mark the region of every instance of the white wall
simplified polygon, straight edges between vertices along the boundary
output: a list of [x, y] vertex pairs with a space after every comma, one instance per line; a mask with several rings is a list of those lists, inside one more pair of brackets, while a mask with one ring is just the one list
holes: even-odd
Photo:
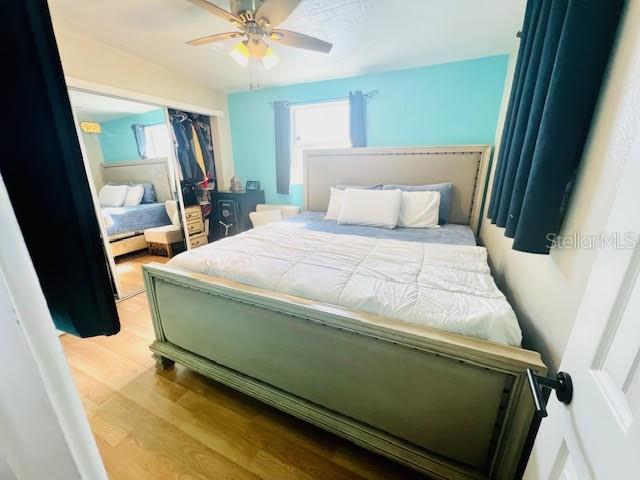
[[[525, 338], [525, 347], [540, 351], [548, 365], [553, 368], [558, 366], [566, 345], [597, 250], [581, 249], [553, 249], [548, 256], [522, 253], [511, 250], [512, 240], [503, 236], [504, 230], [492, 225], [485, 215], [481, 232], [481, 241], [488, 249], [492, 271], [498, 283], [511, 302], [518, 316]], [[640, 61], [640, 1], [631, 1], [614, 53], [614, 62], [608, 73], [583, 158], [579, 174], [561, 233], [569, 236], [574, 231], [584, 235], [599, 234], [603, 229], [612, 205], [622, 166], [627, 160], [632, 130], [640, 125], [640, 96], [638, 92], [638, 76]], [[503, 122], [510, 89], [506, 87], [503, 102], [503, 113], [498, 121]], [[495, 145], [499, 147], [502, 124], [499, 123]], [[492, 170], [495, 170], [496, 151]]]
[[100, 190], [104, 183], [102, 177], [100, 164], [104, 162], [103, 154], [99, 138], [99, 134], [94, 134], [83, 132], [81, 132], [82, 141], [83, 141], [93, 180], [96, 191]]
[[5, 480], [17, 480], [15, 475], [11, 468], [5, 460], [1, 457], [0, 458], [0, 479]]
[[54, 17], [54, 28], [65, 75], [77, 79], [171, 100], [177, 103], [184, 103], [221, 111], [225, 114], [219, 123], [221, 160], [223, 183], [227, 187], [233, 172], [233, 164], [226, 95], [211, 88], [196, 83], [176, 72], [109, 46], [97, 42], [87, 37], [78, 35], [57, 24]]

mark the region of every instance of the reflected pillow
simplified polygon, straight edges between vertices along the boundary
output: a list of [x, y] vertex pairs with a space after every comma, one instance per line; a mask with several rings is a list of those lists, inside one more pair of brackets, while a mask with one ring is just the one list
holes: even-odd
[[152, 183], [142, 183], [143, 189], [144, 187], [144, 192], [141, 203], [153, 203], [157, 202], [157, 198], [154, 186]]
[[409, 192], [416, 191], [436, 191], [440, 193], [439, 220], [440, 225], [448, 223], [449, 219], [453, 193], [453, 185], [450, 181], [443, 183], [414, 186], [389, 184], [383, 186], [383, 190], [393, 190], [398, 189]]
[[128, 186], [128, 189], [123, 206], [137, 206], [141, 203], [144, 193], [144, 189], [142, 185], [138, 184], [139, 185], [134, 185]]
[[99, 190], [98, 197], [99, 203], [101, 207], [121, 207], [124, 203], [129, 187], [126, 185], [105, 185]]
[[144, 204], [147, 203], [157, 203], [157, 198], [154, 185], [151, 183], [146, 182], [142, 183], [126, 182], [117, 182], [111, 181], [107, 183], [110, 185], [125, 185], [129, 186], [136, 185], [142, 185], [144, 192], [142, 199], [140, 203]]

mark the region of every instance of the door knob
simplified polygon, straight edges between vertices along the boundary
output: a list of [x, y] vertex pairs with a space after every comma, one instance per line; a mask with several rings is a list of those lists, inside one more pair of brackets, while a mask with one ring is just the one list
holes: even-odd
[[534, 401], [536, 412], [542, 417], [546, 417], [547, 413], [543, 395], [542, 394], [542, 388], [552, 389], [556, 391], [556, 396], [561, 403], [570, 404], [573, 396], [573, 386], [571, 377], [568, 373], [560, 372], [553, 378], [537, 375], [531, 368], [526, 370], [528, 382]]

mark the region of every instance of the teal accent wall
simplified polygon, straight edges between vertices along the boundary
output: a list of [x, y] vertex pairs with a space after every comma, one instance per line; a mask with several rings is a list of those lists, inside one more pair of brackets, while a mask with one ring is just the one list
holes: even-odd
[[161, 123], [165, 123], [165, 117], [163, 109], [159, 109], [139, 114], [131, 115], [108, 121], [101, 123], [101, 134], [99, 135], [100, 143], [105, 163], [114, 163], [128, 161], [132, 161], [140, 159], [138, 152], [136, 143], [132, 128], [132, 124], [138, 124], [151, 125]]
[[493, 144], [506, 75], [508, 55], [500, 55], [458, 62], [310, 83], [235, 93], [228, 95], [229, 116], [236, 173], [242, 180], [259, 180], [265, 191], [267, 203], [288, 203], [302, 205], [302, 185], [293, 185], [289, 196], [276, 193], [273, 109], [268, 104], [275, 100], [287, 100], [291, 102], [303, 102], [346, 96], [350, 90], [378, 90], [377, 97], [367, 101], [367, 132], [368, 146], [376, 147], [391, 146], [420, 146], [450, 144]]

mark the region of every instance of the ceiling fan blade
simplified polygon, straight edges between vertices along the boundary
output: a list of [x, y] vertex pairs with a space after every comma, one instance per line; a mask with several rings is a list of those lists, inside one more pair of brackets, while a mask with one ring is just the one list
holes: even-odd
[[237, 26], [241, 26], [244, 25], [244, 21], [239, 17], [209, 2], [205, 0], [186, 0], [191, 3], [201, 8], [202, 8], [215, 15]]
[[240, 37], [243, 35], [241, 32], [228, 32], [226, 33], [216, 34], [203, 37], [192, 40], [186, 43], [193, 46], [197, 46], [211, 43], [225, 40]]
[[271, 39], [279, 42], [279, 43], [293, 47], [327, 53], [332, 49], [332, 44], [316, 38], [299, 33], [280, 29], [272, 30]]
[[268, 21], [271, 26], [277, 26], [283, 22], [293, 12], [300, 2], [302, 0], [265, 0], [255, 13], [255, 18], [259, 21], [262, 19]]

